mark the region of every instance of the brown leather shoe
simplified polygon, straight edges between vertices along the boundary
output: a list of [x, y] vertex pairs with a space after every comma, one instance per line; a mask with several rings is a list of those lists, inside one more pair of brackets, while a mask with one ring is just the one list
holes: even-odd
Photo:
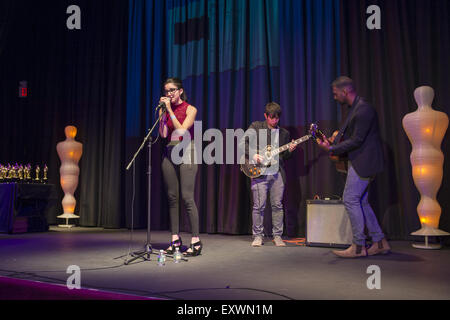
[[391, 249], [389, 245], [389, 244], [385, 238], [384, 237], [381, 241], [375, 242], [372, 245], [367, 251], [368, 255], [370, 256], [378, 254], [385, 254], [389, 253]]
[[350, 247], [345, 250], [338, 251], [334, 250], [332, 252], [336, 255], [343, 258], [350, 258], [363, 257], [367, 256], [367, 252], [365, 247], [360, 245], [352, 244]]

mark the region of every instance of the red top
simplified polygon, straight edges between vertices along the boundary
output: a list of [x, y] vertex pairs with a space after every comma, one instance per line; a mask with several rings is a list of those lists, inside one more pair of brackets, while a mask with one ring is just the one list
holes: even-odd
[[[176, 106], [172, 105], [172, 109], [175, 116], [180, 123], [181, 124], [183, 124], [184, 120], [185, 120], [187, 115], [186, 112], [189, 105], [187, 102], [183, 101], [182, 103]], [[167, 111], [166, 114], [166, 124], [168, 128], [168, 136], [170, 140], [172, 134], [175, 129], [175, 128], [169, 113]], [[193, 133], [193, 125], [189, 130], [189, 131], [191, 135], [191, 140], [195, 139], [194, 138]], [[180, 142], [182, 139], [182, 137], [180, 137]]]

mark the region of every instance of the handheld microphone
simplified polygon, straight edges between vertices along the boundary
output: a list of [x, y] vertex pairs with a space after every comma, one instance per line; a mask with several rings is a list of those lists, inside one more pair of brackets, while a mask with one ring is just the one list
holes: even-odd
[[164, 102], [160, 102], [158, 106], [157, 105], [157, 109], [160, 108], [162, 108], [163, 112], [166, 108], [166, 106]]

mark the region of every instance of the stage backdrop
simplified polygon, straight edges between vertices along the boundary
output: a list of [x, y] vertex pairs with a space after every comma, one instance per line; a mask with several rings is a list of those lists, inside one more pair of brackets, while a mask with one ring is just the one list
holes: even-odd
[[[59, 1], [3, 0], [0, 5], [0, 103], [2, 112], [0, 123], [0, 163], [47, 163], [51, 182], [58, 184], [60, 163], [56, 153], [56, 143], [64, 139], [64, 127], [71, 123], [79, 128], [77, 139], [84, 144], [76, 212], [80, 214], [79, 225], [112, 228], [128, 227], [143, 228], [147, 226], [148, 170], [148, 148], [144, 147], [131, 171], [125, 168], [155, 120], [154, 110], [161, 95], [161, 84], [169, 75], [182, 78], [191, 105], [197, 106], [204, 131], [210, 128], [228, 129], [245, 128], [253, 121], [263, 119], [264, 105], [269, 101], [279, 102], [283, 109], [281, 122], [295, 139], [305, 134], [310, 123], [317, 122], [328, 134], [336, 129], [341, 118], [339, 106], [332, 100], [330, 84], [338, 75], [345, 74], [353, 78], [361, 95], [372, 101], [378, 112], [386, 156], [386, 170], [372, 186], [370, 200], [385, 232], [391, 239], [407, 239], [420, 225], [416, 212], [419, 195], [413, 184], [409, 159], [411, 148], [401, 125], [402, 116], [416, 108], [412, 93], [417, 86], [430, 85], [436, 89], [434, 108], [450, 114], [448, 42], [450, 6], [447, 0], [421, 1], [298, 0], [286, 1], [265, 0], [105, 1], [63, 0]], [[240, 234], [248, 234], [251, 229], [249, 182], [236, 165], [202, 165], [197, 178], [196, 200], [199, 207], [201, 232]], [[288, 179], [285, 197], [286, 235], [304, 237], [306, 210], [305, 202], [316, 194], [334, 198], [341, 195], [344, 178], [336, 173], [326, 155], [310, 141], [299, 147], [287, 164]], [[155, 137], [151, 150], [151, 224], [153, 230], [169, 230], [169, 221], [166, 197], [160, 169], [163, 141]], [[442, 206], [441, 229], [450, 231], [449, 183], [444, 179], [438, 198]], [[381, 30], [368, 30], [366, 8], [377, 3], [381, 9]], [[66, 25], [69, 5], [78, 5], [81, 10], [81, 30], [69, 30]], [[21, 80], [28, 81], [29, 93], [27, 98], [18, 98], [18, 87]], [[48, 215], [49, 223], [56, 223], [60, 205]], [[190, 231], [187, 217], [182, 214], [182, 231]], [[442, 146], [444, 154], [449, 154], [448, 133]], [[446, 158], [444, 176], [449, 174], [449, 162]], [[270, 234], [270, 222], [268, 218], [265, 231]]]
[[[203, 132], [210, 128], [228, 129], [247, 128], [252, 121], [263, 120], [265, 103], [276, 100], [282, 107], [281, 124], [289, 129], [293, 138], [304, 136], [311, 121], [319, 121], [328, 127], [335, 128], [340, 114], [331, 96], [330, 84], [338, 73], [339, 52], [338, 41], [338, 1], [227, 1], [219, 0], [147, 2], [149, 1], [130, 1], [127, 97], [127, 154], [130, 159], [155, 119], [154, 111], [161, 95], [161, 83], [167, 77], [178, 77], [182, 79], [190, 103], [198, 109], [197, 120], [202, 121]], [[248, 233], [251, 229], [251, 197], [248, 179], [239, 170], [238, 165], [210, 165], [202, 164], [199, 171], [195, 196], [199, 207], [201, 232]], [[287, 165], [288, 177], [285, 204], [287, 233], [293, 236], [305, 234], [305, 200], [310, 199], [316, 194], [332, 196], [339, 193], [339, 178], [319, 149], [310, 141], [300, 146]], [[152, 147], [152, 175], [151, 196], [152, 227], [166, 229], [169, 225], [167, 202], [161, 175], [161, 150], [165, 142], [160, 140]], [[136, 165], [135, 213], [134, 223], [142, 227], [145, 223], [147, 189], [147, 154], [143, 153]], [[132, 206], [133, 175], [131, 171], [127, 175], [127, 213]], [[182, 230], [189, 231], [187, 215], [182, 214]], [[270, 212], [268, 208], [266, 230], [271, 233]]]

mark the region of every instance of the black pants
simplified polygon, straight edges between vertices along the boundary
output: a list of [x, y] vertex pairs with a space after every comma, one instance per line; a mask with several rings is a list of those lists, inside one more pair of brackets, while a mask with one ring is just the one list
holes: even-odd
[[197, 164], [185, 164], [175, 165], [170, 159], [170, 155], [168, 156], [164, 156], [162, 163], [162, 169], [169, 202], [169, 210], [171, 222], [171, 232], [174, 235], [179, 233], [179, 200], [180, 188], [181, 190], [181, 196], [183, 200], [190, 219], [192, 237], [199, 237], [199, 221], [198, 210], [194, 198], [195, 183], [198, 166]]

